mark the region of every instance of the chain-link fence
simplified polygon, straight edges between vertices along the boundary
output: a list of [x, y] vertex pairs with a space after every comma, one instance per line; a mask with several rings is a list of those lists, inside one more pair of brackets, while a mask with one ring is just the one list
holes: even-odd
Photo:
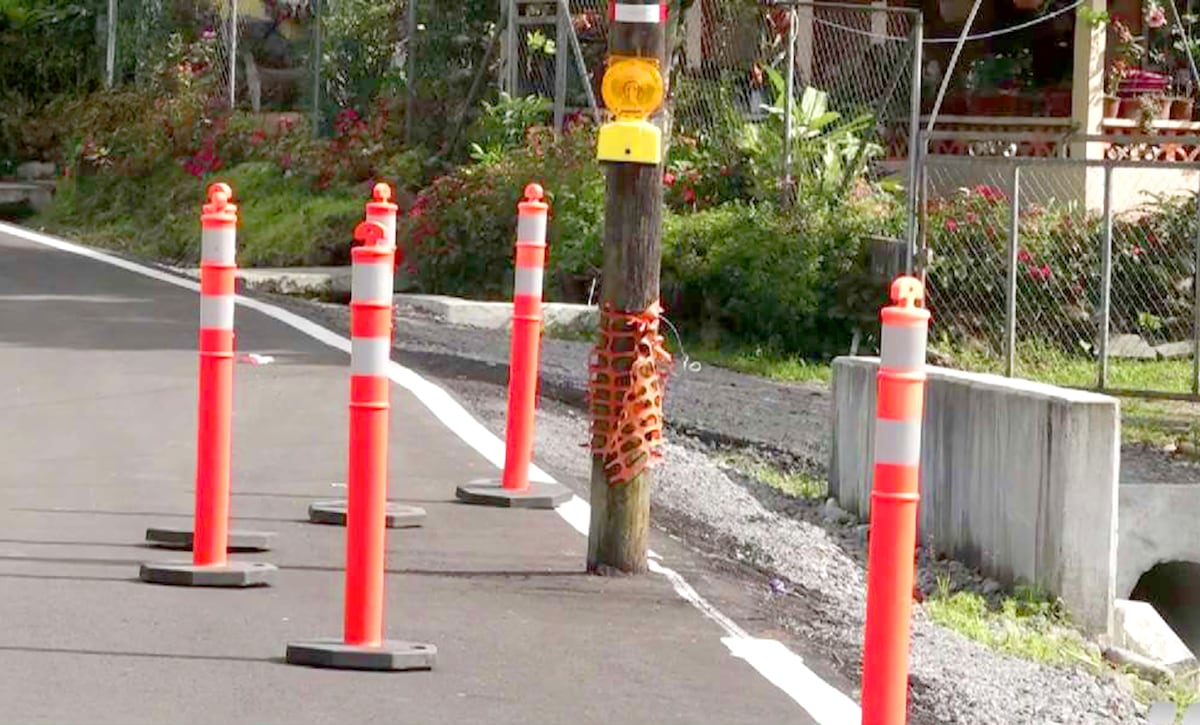
[[[1046, 157], [934, 155], [922, 159], [921, 237], [929, 252], [925, 270], [935, 325], [935, 348], [956, 366], [1004, 373], [1068, 385], [1187, 398], [1200, 394], [1200, 371], [1196, 365], [1200, 311], [1196, 297], [1197, 261], [1200, 250], [1197, 191], [1200, 186], [1200, 163], [1195, 161], [1198, 138], [1089, 137], [1067, 141], [1056, 155]], [[1068, 158], [1068, 151], [1081, 152], [1087, 144], [1106, 148], [1105, 158]]]
[[913, 94], [913, 70], [920, 64], [920, 11], [877, 4], [861, 5], [796, 1], [772, 3], [697, 1], [683, 15], [673, 72], [672, 90], [675, 131], [717, 144], [782, 144], [779, 154], [767, 154], [781, 159], [780, 178], [814, 181], [818, 191], [847, 184], [867, 171], [890, 173], [901, 169], [907, 161], [906, 138], [914, 126], [920, 100]]

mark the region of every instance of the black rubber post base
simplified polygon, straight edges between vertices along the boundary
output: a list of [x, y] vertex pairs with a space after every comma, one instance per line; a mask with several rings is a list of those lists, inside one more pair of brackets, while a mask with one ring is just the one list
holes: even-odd
[[525, 490], [504, 489], [498, 480], [479, 480], [460, 486], [456, 490], [456, 497], [465, 503], [517, 508], [551, 509], [568, 501], [574, 495], [566, 487], [556, 483], [531, 483]]
[[[425, 510], [419, 507], [388, 502], [386, 512], [386, 527], [396, 529], [422, 527], [426, 515]], [[308, 509], [308, 518], [311, 523], [345, 526], [347, 515], [347, 501], [343, 500], [318, 502], [311, 504]]]
[[[145, 540], [147, 544], [156, 547], [175, 550], [192, 551], [194, 535], [193, 529], [160, 528], [147, 528]], [[275, 535], [273, 532], [264, 532], [237, 530], [228, 531], [227, 552], [261, 552], [270, 551], [271, 541]]]
[[290, 664], [315, 667], [353, 670], [394, 671], [431, 670], [435, 663], [437, 650], [433, 644], [386, 640], [376, 647], [349, 645], [337, 639], [319, 639], [308, 641], [288, 643], [286, 653], [286, 662]]
[[277, 568], [269, 563], [230, 561], [221, 565], [206, 565], [198, 566], [189, 561], [142, 563], [139, 576], [143, 582], [179, 586], [229, 588], [245, 588], [271, 585]]

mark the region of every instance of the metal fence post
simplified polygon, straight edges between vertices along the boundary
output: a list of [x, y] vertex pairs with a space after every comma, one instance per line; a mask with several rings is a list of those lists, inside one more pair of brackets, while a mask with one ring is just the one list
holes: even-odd
[[916, 14], [913, 30], [913, 53], [910, 85], [910, 113], [908, 137], [908, 204], [909, 210], [906, 240], [905, 273], [911, 276], [913, 272], [913, 260], [917, 243], [917, 226], [916, 221], [918, 198], [918, 156], [921, 152], [921, 148], [917, 141], [919, 130], [921, 101], [921, 68], [923, 41], [923, 14]]
[[321, 135], [321, 113], [320, 109], [321, 97], [321, 72], [323, 49], [323, 31], [322, 27], [323, 5], [322, 0], [313, 0], [313, 93], [311, 115], [312, 113], [312, 132], [315, 139]]
[[417, 18], [417, 0], [406, 0], [408, 4], [406, 10], [407, 53], [406, 62], [406, 90], [404, 143], [406, 147], [411, 147], [412, 143], [414, 118], [415, 118], [416, 92], [415, 78], [416, 74]]
[[1198, 189], [1196, 200], [1196, 227], [1194, 245], [1193, 301], [1193, 368], [1192, 391], [1193, 395], [1200, 395], [1200, 189]]
[[108, 0], [106, 46], [105, 85], [109, 88], [113, 87], [115, 80], [116, 44], [117, 34], [117, 15], [118, 11], [117, 0]]
[[1112, 264], [1112, 188], [1113, 166], [1111, 162], [1106, 162], [1104, 168], [1103, 215], [1102, 239], [1101, 302], [1101, 317], [1099, 329], [1099, 366], [1097, 388], [1102, 391], [1107, 387], [1108, 375], [1109, 340], [1111, 313]]
[[1019, 243], [1020, 166], [1015, 164], [1012, 169], [1008, 239], [1006, 307], [1005, 362], [1005, 375], [1014, 378], [1016, 370], [1016, 341], [1017, 291], [1017, 263]]
[[236, 75], [238, 44], [238, 0], [231, 0], [231, 5], [229, 33], [230, 42], [229, 63], [229, 101], [231, 111], [236, 107]]
[[783, 185], [782, 202], [785, 207], [789, 206], [792, 198], [793, 128], [795, 81], [795, 47], [797, 39], [796, 10], [793, 6], [788, 8], [788, 21], [786, 61], [787, 65], [785, 79], [784, 120], [784, 138]]

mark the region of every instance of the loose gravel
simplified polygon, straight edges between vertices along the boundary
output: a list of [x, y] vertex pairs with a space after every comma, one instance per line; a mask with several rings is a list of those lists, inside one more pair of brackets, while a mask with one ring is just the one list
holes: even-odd
[[[750, 566], [772, 577], [771, 596], [764, 597], [763, 615], [808, 642], [852, 681], [858, 680], [865, 599], [865, 526], [831, 503], [792, 498], [724, 464], [730, 443], [748, 446], [765, 461], [821, 471], [828, 457], [829, 397], [820, 386], [782, 385], [714, 368], [679, 373], [670, 385], [667, 416], [678, 423], [669, 432], [663, 464], [656, 471], [652, 500], [654, 524], [697, 550]], [[911, 668], [911, 722], [915, 725], [1091, 725], [1144, 722], [1145, 707], [1138, 706], [1120, 675], [1094, 675], [1078, 668], [1048, 666], [1002, 655], [932, 622], [918, 604], [914, 610]], [[442, 381], [486, 425], [500, 436], [504, 430], [507, 336], [503, 332], [458, 329], [406, 317], [397, 321], [396, 359]], [[537, 462], [586, 499], [590, 464], [582, 449], [588, 440], [586, 415], [579, 408], [588, 343], [545, 340], [542, 402], [538, 420], [536, 452]], [[924, 550], [919, 557], [918, 590], [932, 592], [938, 574], [949, 577], [955, 589], [970, 589], [998, 596], [998, 587], [954, 562], [935, 561]], [[272, 301], [344, 333], [348, 327], [345, 307], [271, 296]]]

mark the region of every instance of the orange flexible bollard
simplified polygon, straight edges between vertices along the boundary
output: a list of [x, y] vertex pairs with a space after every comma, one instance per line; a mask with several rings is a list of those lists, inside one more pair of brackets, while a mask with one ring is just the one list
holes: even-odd
[[355, 231], [355, 239], [365, 243], [352, 250], [354, 273], [351, 307], [351, 337], [352, 343], [349, 416], [348, 511], [345, 592], [345, 643], [355, 645], [378, 646], [382, 639], [383, 586], [390, 398], [390, 383], [387, 372], [390, 355], [392, 320], [391, 294], [395, 247], [385, 244], [386, 230], [374, 222], [362, 222]]
[[[437, 652], [433, 645], [384, 640], [383, 633], [385, 546], [388, 509], [387, 496], [390, 394], [389, 368], [392, 327], [392, 294], [396, 247], [387, 241], [388, 230], [376, 221], [363, 221], [355, 230], [355, 239], [363, 244], [352, 249], [351, 362], [349, 414], [348, 493], [346, 524], [346, 559], [343, 638], [288, 644], [286, 660], [293, 664], [350, 669], [389, 670], [431, 669]], [[377, 184], [375, 198], [386, 200], [388, 187]]]
[[[377, 225], [383, 232], [379, 242], [382, 246], [396, 250], [396, 222], [397, 206], [391, 202], [391, 189], [386, 183], [379, 183], [374, 186], [372, 200], [365, 204], [365, 223]], [[413, 528], [422, 526], [427, 513], [420, 507], [396, 503], [390, 503], [385, 501], [385, 520], [387, 528]], [[346, 526], [348, 505], [346, 500], [313, 502], [308, 509], [309, 522]], [[388, 270], [386, 293], [380, 287], [380, 304], [386, 302], [390, 316], [393, 273], [401, 255], [393, 253], [392, 266]], [[365, 264], [352, 266], [352, 297], [354, 284], [359, 284], [359, 275], [372, 278], [383, 273], [373, 266]], [[375, 234], [361, 225], [356, 231], [356, 240], [360, 230], [365, 234]], [[387, 358], [386, 354], [383, 362], [386, 366]], [[380, 374], [386, 376], [386, 368]], [[390, 339], [385, 345], [390, 348]]]
[[543, 201], [544, 191], [540, 185], [531, 182], [525, 189], [525, 200], [518, 204], [518, 216], [506, 428], [504, 465], [499, 487], [491, 480], [474, 481], [457, 489], [456, 496], [465, 502], [529, 508], [552, 508], [570, 499], [570, 491], [558, 484], [529, 482], [534, 443], [536, 397], [538, 389], [541, 343], [543, 283], [546, 254], [546, 234], [549, 206]]
[[[201, 259], [197, 447], [195, 491], [194, 532], [165, 529], [148, 529], [147, 541], [172, 548], [193, 548], [193, 558], [190, 566], [175, 563], [143, 565], [141, 578], [151, 582], [199, 586], [243, 587], [267, 583], [267, 575], [275, 569], [269, 565], [228, 561], [227, 550], [230, 546], [229, 515], [232, 436], [232, 388], [233, 382], [237, 207], [230, 202], [233, 193], [228, 185], [219, 182], [209, 188], [209, 203], [203, 206]], [[266, 550], [266, 535], [243, 532], [241, 550]]]
[[903, 725], [907, 720], [908, 659], [919, 493], [919, 471], [925, 378], [926, 345], [930, 313], [919, 305], [924, 297], [922, 285], [916, 278], [900, 277], [893, 282], [890, 293], [894, 304], [882, 310], [881, 360], [877, 376], [877, 408], [867, 576], [867, 603], [862, 684], [862, 725]]
[[199, 418], [197, 446], [194, 565], [225, 564], [228, 533], [229, 498], [232, 433], [232, 393], [234, 354], [234, 310], [237, 207], [229, 203], [232, 193], [228, 186], [219, 184], [210, 189], [210, 203], [204, 206], [201, 272], [201, 301], [199, 343]]

